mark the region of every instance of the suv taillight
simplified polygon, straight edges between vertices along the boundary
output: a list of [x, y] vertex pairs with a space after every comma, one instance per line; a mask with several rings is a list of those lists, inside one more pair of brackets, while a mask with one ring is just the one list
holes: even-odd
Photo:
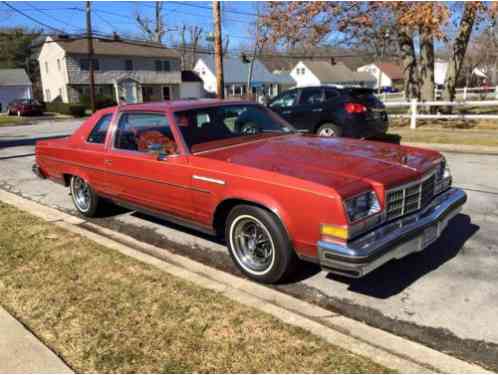
[[358, 103], [352, 103], [350, 102], [345, 104], [345, 108], [346, 112], [351, 113], [362, 113], [367, 111], [367, 107], [365, 105]]

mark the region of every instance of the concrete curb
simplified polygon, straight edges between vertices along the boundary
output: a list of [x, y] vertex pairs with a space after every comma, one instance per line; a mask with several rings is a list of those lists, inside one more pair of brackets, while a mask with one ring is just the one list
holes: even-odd
[[447, 373], [486, 373], [485, 369], [450, 356], [419, 344], [334, 313], [267, 287], [233, 275], [217, 270], [195, 261], [168, 251], [136, 240], [129, 236], [107, 229], [7, 192], [0, 190], [0, 200], [15, 206], [32, 214], [82, 236], [181, 278], [206, 288], [217, 291], [231, 299], [270, 314], [287, 323], [307, 330], [333, 344], [356, 354], [364, 356], [384, 366], [406, 373], [442, 372]]
[[442, 144], [430, 143], [402, 142], [402, 145], [409, 146], [424, 148], [428, 149], [432, 149], [444, 152], [455, 153], [481, 154], [486, 155], [498, 155], [498, 147], [484, 146], [463, 145], [453, 144]]

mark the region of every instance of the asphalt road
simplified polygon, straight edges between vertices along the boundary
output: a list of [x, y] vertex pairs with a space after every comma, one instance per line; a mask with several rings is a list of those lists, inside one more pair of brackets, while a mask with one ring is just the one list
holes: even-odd
[[[498, 156], [446, 153], [456, 185], [464, 188], [468, 195], [468, 201], [462, 213], [453, 219], [442, 238], [423, 252], [389, 263], [362, 279], [352, 280], [332, 275], [311, 265], [305, 265], [293, 283], [279, 287], [284, 291], [324, 306], [370, 324], [419, 341], [443, 351], [449, 352], [468, 360], [478, 362], [498, 371], [498, 185]], [[70, 134], [78, 125], [80, 121], [46, 123], [30, 126], [0, 127], [0, 187], [52, 207], [75, 213], [68, 191], [60, 185], [38, 179], [31, 173], [35, 139]], [[130, 234], [139, 239], [162, 246], [217, 267], [236, 273], [223, 244], [212, 238], [139, 214], [117, 209], [112, 215], [95, 221], [100, 224]]]

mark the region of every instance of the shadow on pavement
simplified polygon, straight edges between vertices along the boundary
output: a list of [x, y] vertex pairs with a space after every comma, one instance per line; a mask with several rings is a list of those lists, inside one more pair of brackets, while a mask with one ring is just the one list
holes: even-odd
[[420, 253], [416, 253], [399, 260], [395, 260], [387, 263], [382, 267], [359, 279], [350, 279], [332, 274], [328, 274], [327, 278], [350, 284], [349, 290], [355, 292], [382, 299], [388, 298], [401, 292], [415, 281], [436, 269], [453, 258], [458, 255], [467, 240], [471, 237], [479, 230], [479, 226], [472, 223], [468, 215], [460, 214], [453, 218], [439, 240]]

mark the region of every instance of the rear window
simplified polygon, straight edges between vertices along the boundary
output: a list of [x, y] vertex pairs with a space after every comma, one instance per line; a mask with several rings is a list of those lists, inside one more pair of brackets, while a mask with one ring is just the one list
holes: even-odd
[[105, 141], [108, 129], [110, 123], [112, 118], [112, 114], [107, 114], [102, 117], [98, 121], [90, 134], [88, 138], [88, 142], [91, 143], [103, 144]]

